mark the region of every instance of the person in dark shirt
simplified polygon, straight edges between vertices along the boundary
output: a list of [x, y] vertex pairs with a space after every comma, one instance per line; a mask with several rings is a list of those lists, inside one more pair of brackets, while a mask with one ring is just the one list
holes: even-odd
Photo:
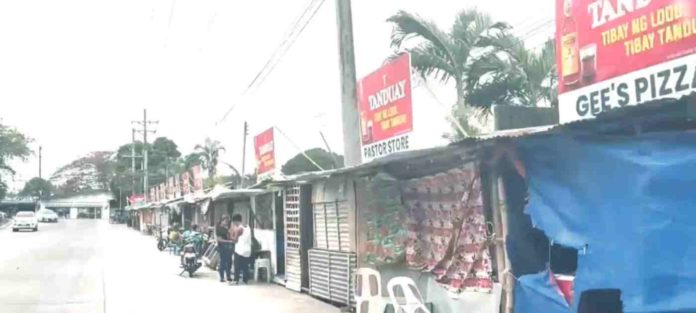
[[217, 247], [220, 260], [218, 266], [218, 271], [221, 282], [232, 281], [231, 275], [232, 255], [233, 248], [232, 247], [233, 241], [229, 240], [229, 233], [230, 219], [228, 215], [223, 215], [220, 221], [216, 227]]

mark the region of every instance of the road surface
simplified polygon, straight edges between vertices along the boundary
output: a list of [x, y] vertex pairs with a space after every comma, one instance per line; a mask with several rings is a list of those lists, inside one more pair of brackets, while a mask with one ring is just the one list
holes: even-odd
[[305, 294], [300, 294], [275, 285], [261, 283], [244, 286], [231, 286], [218, 282], [216, 273], [203, 268], [194, 279], [179, 275], [178, 258], [167, 253], [157, 251], [154, 237], [143, 235], [123, 225], [114, 225], [98, 220], [61, 220], [56, 224], [40, 224], [38, 232], [12, 232], [9, 227], [0, 231], [0, 312], [37, 313], [87, 313], [110, 312], [118, 313], [141, 312], [227, 312], [240, 310], [240, 312], [340, 312], [337, 308], [317, 300]]

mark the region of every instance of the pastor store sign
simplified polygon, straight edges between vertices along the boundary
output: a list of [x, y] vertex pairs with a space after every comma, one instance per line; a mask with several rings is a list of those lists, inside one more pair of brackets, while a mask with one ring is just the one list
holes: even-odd
[[411, 149], [410, 142], [410, 137], [413, 130], [413, 117], [411, 83], [410, 55], [404, 53], [403, 55], [360, 80], [357, 85], [357, 94], [361, 125], [362, 160], [365, 162], [397, 152]]

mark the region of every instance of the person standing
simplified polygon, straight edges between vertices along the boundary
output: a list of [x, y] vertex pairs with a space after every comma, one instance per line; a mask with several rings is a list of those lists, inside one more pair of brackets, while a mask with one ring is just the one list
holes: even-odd
[[236, 241], [234, 255], [235, 260], [234, 263], [234, 280], [235, 284], [239, 284], [239, 280], [241, 275], [243, 283], [247, 284], [249, 279], [249, 268], [251, 260], [252, 248], [252, 241], [251, 230], [243, 223], [241, 215], [235, 214], [232, 218], [232, 225], [231, 227], [232, 231], [236, 236]]
[[220, 282], [232, 281], [231, 277], [232, 255], [232, 247], [233, 241], [229, 240], [229, 235], [230, 219], [228, 215], [223, 215], [220, 221], [216, 227], [217, 248], [219, 256], [218, 271], [220, 279]]

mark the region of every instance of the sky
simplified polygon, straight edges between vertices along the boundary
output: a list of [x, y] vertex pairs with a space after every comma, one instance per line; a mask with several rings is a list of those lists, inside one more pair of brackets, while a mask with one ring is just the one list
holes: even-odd
[[[253, 135], [271, 127], [278, 127], [287, 137], [276, 132], [277, 163], [282, 164], [302, 149], [324, 147], [319, 131], [325, 134], [331, 150], [343, 153], [340, 112], [340, 83], [335, 0], [326, 1], [292, 47], [262, 85], [245, 95], [244, 90], [285, 36], [292, 22], [311, 0], [264, 0], [242, 1], [202, 0], [34, 0], [12, 1], [0, 1], [0, 122], [15, 127], [34, 139], [32, 149], [43, 146], [43, 176], [47, 177], [60, 167], [92, 151], [112, 151], [131, 140], [131, 120], [142, 120], [143, 110], [147, 109], [148, 117], [159, 122], [152, 137], [165, 136], [175, 141], [184, 154], [208, 137], [219, 140], [228, 149], [221, 159], [241, 169], [243, 122], [248, 121], [250, 132], [246, 152], [246, 173], [254, 172]], [[527, 47], [536, 47], [553, 34], [553, 0], [480, 0], [458, 1], [434, 0], [352, 0], [357, 77], [362, 77], [377, 69], [391, 52], [389, 44], [392, 27], [385, 20], [399, 10], [413, 12], [445, 29], [450, 27], [457, 11], [473, 7], [492, 15], [494, 19], [510, 23], [518, 34], [526, 38]], [[428, 83], [436, 98], [422, 86], [413, 89], [415, 146], [419, 148], [445, 144], [442, 134], [450, 130], [445, 118], [455, 98], [452, 86]], [[26, 180], [38, 175], [38, 159], [34, 156], [26, 162], [14, 162], [18, 173], [10, 187], [20, 188]], [[234, 110], [221, 122], [222, 115], [233, 106]]]

